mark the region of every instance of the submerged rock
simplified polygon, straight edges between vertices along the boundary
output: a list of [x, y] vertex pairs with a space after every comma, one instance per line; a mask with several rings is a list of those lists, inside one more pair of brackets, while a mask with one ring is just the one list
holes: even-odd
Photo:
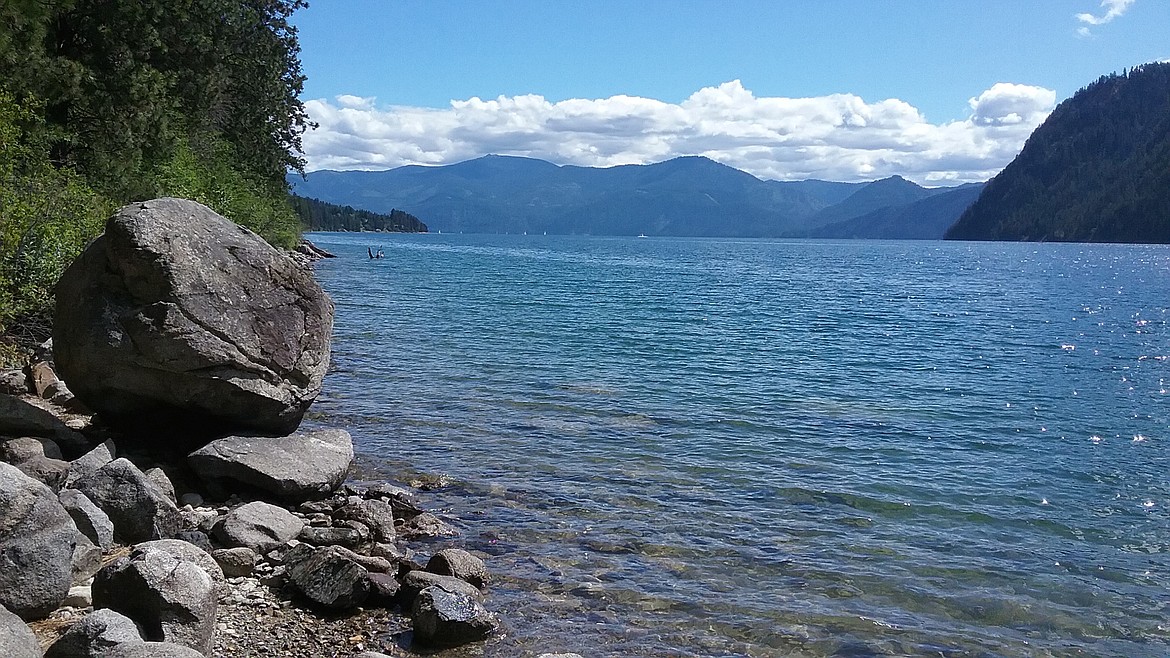
[[484, 639], [499, 627], [498, 619], [488, 611], [473, 597], [464, 594], [450, 592], [438, 586], [432, 586], [421, 591], [414, 601], [411, 614], [413, 619], [414, 641], [422, 645], [438, 647], [452, 647]]
[[309, 272], [252, 233], [193, 201], [166, 198], [126, 205], [107, 221], [106, 229], [64, 273], [57, 286], [53, 345], [58, 372], [78, 399], [113, 426], [142, 435], [157, 430], [205, 438], [238, 430], [283, 435], [293, 431], [318, 393], [328, 364], [334, 306]]

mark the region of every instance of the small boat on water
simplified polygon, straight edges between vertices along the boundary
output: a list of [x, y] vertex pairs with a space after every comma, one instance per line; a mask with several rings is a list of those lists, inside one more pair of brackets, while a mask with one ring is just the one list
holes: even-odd
[[639, 238], [647, 238], [648, 236], [646, 234], [642, 233], [637, 236]]

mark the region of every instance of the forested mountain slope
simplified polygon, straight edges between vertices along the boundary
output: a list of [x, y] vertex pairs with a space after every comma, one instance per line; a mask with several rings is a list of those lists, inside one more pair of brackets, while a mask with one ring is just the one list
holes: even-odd
[[1152, 63], [1121, 74], [1104, 76], [1061, 104], [1032, 135], [1016, 159], [987, 184], [982, 194], [945, 236], [950, 239], [1170, 243], [1170, 63]]
[[290, 203], [307, 231], [341, 231], [416, 232], [427, 232], [427, 226], [415, 216], [400, 210], [392, 209], [388, 214], [378, 213], [330, 203], [296, 195], [290, 195]]

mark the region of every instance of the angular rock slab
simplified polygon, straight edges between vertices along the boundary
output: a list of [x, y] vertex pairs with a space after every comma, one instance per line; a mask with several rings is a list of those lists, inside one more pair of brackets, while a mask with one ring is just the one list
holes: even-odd
[[24, 398], [0, 393], [0, 435], [15, 436], [27, 435], [54, 439], [62, 448], [86, 445], [88, 443], [84, 436], [69, 427], [55, 415], [41, 406], [44, 402], [34, 402]]
[[214, 549], [210, 554], [217, 563], [225, 577], [236, 577], [247, 576], [251, 574], [258, 560], [256, 552], [246, 547]]
[[63, 489], [57, 497], [75, 523], [79, 531], [83, 534], [93, 543], [102, 549], [109, 549], [114, 543], [114, 526], [108, 515], [98, 507], [82, 492], [72, 489]]
[[334, 307], [309, 272], [252, 233], [193, 201], [165, 198], [126, 205], [107, 221], [105, 230], [63, 274], [57, 285], [53, 344], [58, 373], [78, 398], [111, 425], [137, 434], [182, 427], [192, 438], [251, 431], [281, 435], [294, 431], [318, 392], [327, 369]]
[[215, 530], [217, 538], [228, 547], [247, 547], [259, 554], [263, 554], [298, 536], [304, 526], [304, 522], [287, 510], [261, 501], [255, 501], [238, 507], [229, 512]]
[[288, 571], [289, 580], [304, 597], [317, 604], [331, 609], [348, 609], [361, 605], [369, 595], [371, 588], [367, 570], [349, 558], [346, 554], [334, 547], [324, 547], [318, 549], [310, 556], [289, 566]]
[[98, 468], [95, 472], [76, 481], [73, 486], [83, 493], [108, 515], [114, 525], [115, 536], [118, 540], [128, 544], [173, 537], [182, 527], [183, 521], [177, 507], [153, 486], [143, 473], [126, 458], [118, 458]]
[[335, 516], [340, 519], [350, 520], [359, 522], [369, 527], [375, 541], [382, 542], [393, 542], [396, 535], [392, 505], [380, 500], [375, 499], [365, 500], [356, 497], [336, 511]]
[[205, 655], [211, 655], [217, 607], [217, 591], [212, 577], [194, 562], [179, 559], [159, 549], [136, 547], [129, 556], [116, 560], [99, 571], [92, 586], [94, 608], [108, 607], [132, 619], [141, 627], [143, 635], [147, 640], [171, 642], [189, 647]]
[[113, 461], [117, 455], [116, 446], [112, 440], [108, 440], [89, 450], [72, 461], [70, 472], [66, 479], [65, 488], [71, 488], [76, 481], [93, 473], [103, 466]]
[[101, 568], [103, 555], [102, 549], [94, 544], [82, 532], [76, 532], [74, 538], [76, 542], [72, 557], [72, 573], [71, 584], [77, 586], [89, 581]]
[[258, 489], [281, 499], [295, 502], [326, 497], [340, 486], [354, 461], [353, 444], [348, 432], [338, 429], [324, 429], [275, 438], [232, 436], [213, 441], [188, 456], [188, 463], [198, 476], [212, 489], [225, 493]]
[[78, 534], [76, 526], [53, 492], [43, 484], [29, 477], [13, 466], [0, 462], [0, 604], [26, 620], [41, 618], [56, 608], [68, 593], [72, 578], [73, 555]]
[[475, 586], [456, 577], [437, 574], [425, 571], [411, 570], [402, 577], [399, 596], [404, 610], [409, 610], [419, 593], [424, 590], [433, 587], [441, 589], [452, 594], [457, 594], [470, 597], [476, 600], [482, 599], [483, 593]]

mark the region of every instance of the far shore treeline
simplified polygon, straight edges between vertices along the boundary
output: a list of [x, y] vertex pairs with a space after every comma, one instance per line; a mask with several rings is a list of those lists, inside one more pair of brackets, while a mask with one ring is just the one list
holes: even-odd
[[310, 124], [299, 96], [304, 83], [295, 28], [287, 21], [303, 0], [202, 0], [195, 2], [72, 0], [6, 0], [0, 3], [0, 335], [38, 338], [47, 329], [52, 287], [62, 271], [99, 232], [113, 210], [131, 201], [170, 195], [197, 200], [280, 246], [292, 246], [299, 236], [300, 223], [288, 199], [286, 172], [303, 170], [299, 139]]
[[402, 210], [392, 209], [388, 214], [378, 213], [326, 202], [293, 194], [290, 199], [296, 214], [300, 217], [304, 227], [311, 231], [335, 231], [358, 232], [363, 231], [428, 233], [428, 228], [419, 218]]

